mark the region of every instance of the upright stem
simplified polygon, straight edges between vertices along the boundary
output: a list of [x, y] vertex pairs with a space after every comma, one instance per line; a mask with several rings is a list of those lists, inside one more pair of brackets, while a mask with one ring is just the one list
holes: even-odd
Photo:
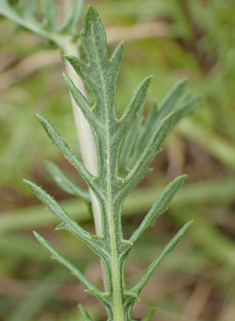
[[[70, 94], [76, 126], [80, 147], [84, 165], [89, 172], [95, 176], [97, 173], [97, 160], [96, 147], [93, 133], [89, 124], [83, 115], [79, 107], [78, 107], [71, 94]], [[93, 192], [89, 189], [90, 193], [92, 206], [94, 217], [96, 233], [98, 235], [102, 235], [101, 216], [101, 212], [100, 207], [98, 201]], [[65, 59], [65, 65], [66, 73], [71, 79], [84, 96], [86, 97], [86, 88], [82, 80], [78, 76], [69, 62]], [[61, 45], [64, 55], [73, 55], [79, 57], [78, 45], [70, 41], [67, 41]], [[102, 275], [104, 283], [105, 288], [107, 288], [106, 273], [102, 263]]]

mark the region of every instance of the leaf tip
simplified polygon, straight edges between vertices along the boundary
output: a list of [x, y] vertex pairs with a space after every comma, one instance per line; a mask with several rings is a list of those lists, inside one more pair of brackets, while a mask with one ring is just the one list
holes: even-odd
[[91, 1], [90, 4], [88, 6], [88, 10], [86, 11], [97, 11]]
[[153, 77], [153, 75], [149, 75], [151, 76], [146, 77], [144, 81], [145, 81], [147, 85], [149, 85]]
[[36, 239], [40, 242], [43, 240], [44, 240], [42, 236], [40, 234], [35, 231], [33, 231], [33, 233]]
[[[73, 60], [75, 56], [71, 55], [64, 55], [64, 57], [67, 61], [71, 62]], [[64, 76], [64, 73], [63, 74]]]
[[66, 227], [63, 221], [62, 223], [61, 223], [55, 227], [55, 230], [61, 230], [66, 229]]
[[175, 117], [175, 113], [173, 110], [168, 116], [168, 118], [170, 122], [170, 128], [172, 126], [174, 115]]
[[194, 221], [195, 220], [191, 220], [189, 221], [183, 225], [183, 227], [181, 229], [182, 233], [183, 232], [181, 236], [182, 237], [184, 233], [185, 235], [185, 233], [192, 224]]
[[189, 227], [194, 221], [195, 220], [191, 220], [184, 225], [187, 225]]
[[150, 308], [146, 313], [142, 320], [143, 321], [150, 321], [151, 319], [158, 309], [157, 307], [152, 307], [154, 308]]
[[46, 119], [42, 116], [36, 113], [35, 114], [35, 115], [41, 124], [45, 123]]
[[96, 9], [91, 3], [88, 7], [88, 8], [85, 15], [84, 22], [83, 31], [79, 34], [81, 34], [81, 39], [83, 39], [83, 38], [88, 30], [89, 30], [92, 24], [94, 24], [98, 23], [98, 25], [104, 32], [104, 28], [97, 10]]
[[[66, 81], [70, 79], [67, 75], [68, 74], [63, 73], [63, 77], [65, 81]], [[67, 57], [66, 58], [67, 60]]]
[[174, 179], [174, 181], [178, 181], [182, 182], [182, 185], [188, 176], [187, 174], [183, 174], [179, 176]]
[[187, 84], [188, 82], [188, 78], [182, 78], [184, 79], [180, 80], [179, 85], [183, 86]]
[[68, 75], [64, 74], [63, 73], [63, 77], [65, 81], [69, 88], [70, 88], [70, 86], [72, 82], [72, 81]]
[[26, 179], [23, 179], [23, 182], [30, 188], [34, 186], [34, 184], [30, 181]]
[[42, 116], [38, 115], [40, 114], [34, 113], [35, 117], [41, 122]]
[[96, 9], [92, 3], [90, 3], [88, 7], [87, 11], [85, 15], [85, 24], [92, 16], [93, 15], [98, 16], [98, 13]]
[[122, 39], [121, 43], [120, 41], [117, 47], [118, 48], [119, 46], [120, 51], [123, 52], [124, 48], [124, 42]]
[[88, 313], [82, 304], [78, 304], [78, 307], [82, 315], [84, 321], [91, 321], [91, 320]]

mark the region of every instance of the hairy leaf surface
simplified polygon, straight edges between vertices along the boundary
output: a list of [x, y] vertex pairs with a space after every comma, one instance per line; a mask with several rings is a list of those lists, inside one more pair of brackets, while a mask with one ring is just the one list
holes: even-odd
[[[174, 121], [174, 114], [173, 110], [181, 96], [185, 82], [178, 83], [172, 90], [158, 109], [154, 107], [147, 118], [144, 126], [141, 130], [141, 116], [151, 77], [145, 78], [136, 88], [126, 108], [119, 119], [116, 114], [116, 83], [121, 61], [123, 49], [123, 43], [119, 44], [109, 58], [105, 32], [96, 9], [92, 5], [87, 9], [81, 40], [87, 59], [87, 63], [74, 56], [66, 56], [66, 58], [83, 81], [93, 97], [94, 104], [90, 105], [88, 101], [68, 76], [63, 76], [75, 101], [92, 128], [96, 143], [98, 168], [97, 173], [94, 177], [77, 158], [51, 123], [41, 115], [37, 117], [51, 141], [57, 146], [71, 164], [75, 167], [97, 198], [101, 209], [102, 231], [102, 236], [91, 235], [83, 229], [74, 221], [68, 215], [51, 196], [36, 185], [30, 182], [26, 182], [29, 187], [46, 205], [48, 209], [63, 222], [56, 229], [66, 229], [75, 235], [95, 252], [103, 262], [107, 278], [107, 290], [102, 292], [94, 286], [76, 269], [67, 260], [62, 257], [40, 236], [36, 234], [37, 238], [56, 259], [78, 277], [88, 287], [88, 292], [96, 296], [103, 304], [107, 311], [108, 321], [131, 321], [131, 310], [141, 291], [157, 267], [166, 255], [173, 249], [187, 229], [191, 222], [184, 225], [152, 263], [143, 277], [132, 289], [127, 291], [124, 272], [127, 258], [133, 244], [144, 231], [154, 224], [156, 218], [160, 216], [166, 209], [169, 203], [181, 186], [185, 178], [184, 174], [168, 184], [154, 204], [139, 227], [127, 241], [123, 237], [121, 219], [122, 209], [125, 198], [140, 181], [144, 177], [151, 171], [149, 166], [160, 150], [161, 146], [170, 130]], [[90, 200], [86, 192], [77, 187], [53, 164], [47, 162], [47, 167], [63, 189], [72, 194], [82, 196], [86, 201]], [[43, 1], [44, 5], [45, 19], [44, 25], [48, 29], [54, 29], [53, 11], [49, 13], [47, 1]], [[187, 112], [192, 103], [191, 98], [185, 97], [177, 110], [182, 114]], [[146, 321], [150, 320], [156, 310], [152, 307], [141, 320]], [[90, 321], [90, 317], [84, 308], [80, 307], [84, 320]], [[72, 26], [77, 16], [72, 14], [66, 28]]]

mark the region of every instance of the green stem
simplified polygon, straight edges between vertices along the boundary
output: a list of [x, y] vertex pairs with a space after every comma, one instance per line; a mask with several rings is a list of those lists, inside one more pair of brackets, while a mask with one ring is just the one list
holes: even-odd
[[107, 136], [108, 140], [108, 144], [107, 149], [109, 151], [107, 157], [107, 171], [108, 203], [109, 205], [107, 214], [109, 218], [109, 233], [111, 252], [111, 278], [112, 282], [113, 304], [113, 321], [124, 321], [124, 314], [122, 300], [123, 295], [122, 290], [122, 276], [121, 271], [120, 260], [118, 254], [118, 248], [120, 247], [119, 242], [122, 237], [117, 230], [117, 224], [115, 224], [115, 217], [120, 213], [115, 213], [115, 210], [113, 198], [112, 179], [114, 176], [113, 169], [111, 165], [111, 155], [110, 153], [111, 147], [109, 124], [107, 124], [107, 133], [109, 133]]
[[208, 153], [214, 157], [220, 162], [233, 171], [235, 170], [235, 151], [234, 144], [228, 140], [222, 138], [215, 134], [205, 129], [206, 128], [198, 124], [190, 119], [185, 119], [180, 122], [176, 128], [180, 135], [201, 145]]
[[122, 300], [123, 295], [122, 294], [122, 289], [121, 287], [122, 283], [122, 279], [120, 263], [120, 259], [119, 259], [117, 250], [118, 248], [118, 243], [117, 236], [114, 219], [113, 206], [110, 206], [110, 232], [111, 254], [111, 278], [112, 282], [113, 302], [113, 321], [124, 321], [124, 314]]

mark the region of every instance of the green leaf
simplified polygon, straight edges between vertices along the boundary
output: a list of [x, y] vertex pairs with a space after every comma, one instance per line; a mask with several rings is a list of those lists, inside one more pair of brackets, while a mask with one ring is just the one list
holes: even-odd
[[120, 175], [125, 174], [127, 174], [130, 170], [131, 169], [127, 166], [129, 165], [129, 161], [135, 142], [141, 124], [143, 120], [143, 117], [138, 117], [133, 123], [123, 140], [120, 150], [119, 164], [119, 171]]
[[56, 251], [52, 248], [50, 244], [38, 233], [37, 232], [33, 232], [38, 241], [52, 254], [52, 258], [56, 260], [67, 268], [70, 272], [82, 282], [83, 282], [88, 289], [97, 293], [100, 293], [99, 289], [97, 288], [92, 284], [88, 280], [83, 274], [80, 270], [78, 270], [75, 266], [62, 256]]
[[90, 235], [78, 225], [75, 221], [71, 219], [61, 206], [47, 193], [40, 187], [33, 183], [27, 180], [24, 180], [24, 181], [30, 190], [47, 206], [46, 208], [59, 219], [63, 222], [68, 224], [73, 232], [73, 234], [80, 238], [81, 240], [85, 241], [89, 239]]
[[83, 198], [86, 202], [90, 203], [90, 195], [88, 191], [81, 188], [74, 184], [63, 172], [56, 164], [50, 161], [44, 161], [47, 170], [56, 182], [61, 188], [61, 189], [70, 194], [79, 197]]
[[[25, 5], [24, 6], [20, 8], [14, 7], [10, 5], [9, 1], [5, 1], [1, 0], [0, 7], [0, 15], [1, 15], [16, 24], [17, 27], [20, 28], [25, 29], [38, 35], [43, 38], [43, 39], [52, 43], [56, 43], [59, 48], [61, 46], [60, 42], [61, 38], [58, 35], [43, 28], [42, 23], [38, 20], [36, 18], [34, 14], [34, 7], [33, 3], [25, 0]], [[23, 4], [24, 0], [22, 0], [21, 4]]]
[[120, 122], [124, 122], [128, 126], [133, 123], [133, 121], [137, 118], [135, 117], [139, 117], [139, 113], [143, 106], [144, 100], [145, 100], [152, 76], [146, 78], [138, 85], [133, 94], [131, 100], [120, 119]]
[[143, 321], [150, 321], [154, 314], [156, 313], [157, 309], [158, 308], [150, 308], [146, 313], [142, 320]]
[[[122, 55], [123, 44], [118, 45], [110, 60], [108, 56], [105, 33], [99, 17], [94, 7], [90, 6], [86, 14], [83, 32], [81, 34], [81, 39], [87, 58], [88, 64], [73, 56], [65, 57], [71, 64], [78, 75], [82, 78], [94, 99], [94, 103], [92, 107], [71, 80], [65, 75], [65, 79], [76, 102], [93, 129], [96, 138], [98, 163], [98, 173], [95, 181], [100, 184], [100, 190], [104, 198], [100, 197], [102, 212], [104, 239], [108, 241], [110, 261], [107, 265], [108, 292], [111, 302], [106, 308], [111, 320], [118, 314], [122, 321], [122, 301], [125, 296], [127, 302], [136, 300], [138, 294], [134, 291], [126, 292], [123, 272], [127, 255], [132, 244], [123, 240], [120, 218], [121, 210], [125, 198], [132, 189], [149, 171], [148, 167], [159, 151], [160, 147], [172, 125], [173, 113], [161, 120], [151, 133], [151, 136], [129, 173], [122, 180], [118, 175], [117, 171], [119, 159], [119, 151], [132, 126], [140, 117], [150, 82], [150, 77], [143, 80], [136, 88], [128, 105], [120, 119], [116, 118], [116, 96], [115, 85]], [[137, 234], [141, 233], [163, 212], [185, 177], [182, 177], [170, 185], [150, 211]], [[159, 205], [159, 201], [164, 199], [165, 202]], [[134, 140], [128, 139], [133, 145]], [[165, 102], [165, 109], [169, 108]]]
[[173, 250], [173, 249], [177, 244], [180, 240], [193, 221], [190, 221], [184, 225], [165, 247], [161, 253], [151, 264], [148, 269], [146, 273], [142, 278], [130, 291], [139, 295], [141, 291], [157, 267], [168, 253]]
[[111, 57], [109, 61], [110, 61], [110, 71], [109, 75], [113, 83], [114, 87], [114, 95], [116, 98], [116, 90], [115, 86], [119, 72], [122, 58], [124, 46], [124, 42], [123, 41], [118, 44], [113, 52]]
[[160, 112], [159, 119], [160, 117], [159, 121], [163, 118], [168, 114], [173, 111], [178, 101], [182, 95], [182, 93], [187, 83], [187, 81], [185, 78], [184, 80], [180, 80], [179, 82], [175, 84], [171, 90], [166, 96], [161, 104], [160, 103], [159, 110], [159, 114]]
[[195, 102], [199, 99], [199, 96], [191, 96], [190, 94], [186, 94], [183, 98], [177, 105], [175, 109], [175, 115], [173, 125], [174, 125], [184, 117], [194, 112], [196, 108], [195, 106]]
[[36, 12], [36, 7], [35, 0], [30, 1], [30, 2], [26, 0], [20, 0], [16, 7], [15, 7], [18, 13], [24, 17], [24, 18], [30, 20], [28, 21], [36, 22], [35, 14]]
[[130, 192], [138, 183], [139, 181], [151, 171], [148, 167], [153, 160], [156, 156], [161, 150], [160, 146], [163, 142], [171, 127], [173, 117], [173, 113], [163, 119], [155, 130], [147, 145], [144, 150], [127, 176], [125, 177], [124, 182], [120, 189], [116, 197], [121, 197], [125, 198]]
[[77, 34], [77, 30], [78, 22], [79, 22], [82, 11], [83, 5], [84, 0], [74, 0], [71, 9], [70, 13], [68, 17], [65, 22], [59, 30], [64, 33], [69, 33], [73, 35], [75, 35]]
[[54, 0], [41, 0], [41, 5], [42, 3], [44, 17], [43, 24], [43, 28], [50, 31], [54, 31], [56, 28], [56, 14], [54, 4]]
[[[105, 307], [108, 315], [108, 321], [118, 320], [123, 321], [131, 320], [131, 309], [140, 292], [158, 265], [168, 252], [170, 252], [180, 239], [190, 223], [185, 225], [168, 244], [160, 255], [150, 266], [146, 274], [130, 291], [126, 290], [125, 275], [125, 266], [127, 258], [134, 241], [138, 238], [143, 231], [154, 223], [155, 219], [165, 211], [168, 204], [180, 187], [185, 177], [181, 176], [168, 185], [154, 204], [140, 226], [129, 241], [123, 238], [121, 219], [122, 209], [125, 198], [144, 176], [151, 171], [149, 167], [151, 163], [161, 149], [161, 145], [171, 128], [173, 120], [173, 109], [181, 95], [185, 82], [179, 83], [166, 98], [163, 103], [158, 109], [154, 107], [146, 121], [138, 139], [136, 139], [141, 124], [143, 107], [151, 77], [145, 78], [136, 88], [123, 114], [118, 118], [116, 114], [116, 83], [123, 52], [123, 42], [118, 45], [109, 58], [104, 28], [97, 12], [94, 7], [90, 5], [85, 16], [84, 28], [81, 34], [81, 42], [85, 52], [87, 63], [73, 56], [66, 56], [66, 58], [83, 81], [93, 98], [95, 104], [91, 105], [71, 79], [65, 75], [65, 80], [76, 103], [92, 128], [95, 137], [98, 167], [96, 176], [93, 176], [77, 158], [51, 123], [41, 116], [36, 115], [51, 140], [75, 167], [97, 198], [101, 211], [102, 235], [100, 236], [90, 234], [73, 221], [55, 200], [38, 186], [27, 181], [27, 185], [46, 205], [49, 210], [63, 222], [56, 229], [66, 229], [75, 235], [91, 248], [101, 259], [104, 265], [107, 279], [107, 291], [103, 293], [90, 283], [79, 270], [57, 253], [40, 235], [36, 234], [37, 239], [52, 253], [54, 258], [64, 265], [89, 287], [87, 292], [96, 296]], [[49, 164], [49, 170], [63, 188], [74, 195], [81, 195], [85, 198], [87, 194], [76, 186], [54, 165]], [[49, 3], [44, 0], [45, 28], [51, 30], [55, 29], [54, 13], [49, 12]], [[189, 95], [180, 101], [178, 109], [181, 114], [192, 107]], [[72, 13], [72, 15], [67, 25], [68, 30], [77, 19], [77, 15]], [[152, 316], [155, 309], [150, 309], [143, 320], [148, 321]], [[81, 307], [84, 320], [89, 321], [90, 319], [86, 311]], [[75, 1], [74, 6], [79, 6], [79, 1]], [[57, 28], [56, 34], [63, 31]], [[120, 168], [124, 172], [125, 176], [121, 173]], [[133, 157], [130, 159], [133, 150]]]
[[156, 219], [157, 218], [167, 210], [167, 206], [173, 198], [178, 191], [182, 185], [187, 176], [186, 175], [182, 175], [177, 178], [167, 185], [167, 186], [163, 191], [159, 197], [155, 202], [150, 210], [146, 216], [137, 230], [133, 233], [130, 239], [130, 243], [134, 243], [143, 232], [154, 224]]
[[59, 225], [58, 225], [57, 229], [65, 229], [69, 231], [77, 237], [87, 245], [99, 256], [100, 256], [104, 261], [106, 257], [105, 246], [103, 242], [99, 236], [95, 236], [95, 240], [92, 239], [92, 235], [85, 231], [80, 225], [70, 218], [68, 214], [64, 210], [52, 197], [41, 188], [35, 184], [27, 180], [24, 180], [26, 184], [33, 193], [46, 205], [48, 210], [63, 222]]
[[57, 131], [48, 120], [41, 116], [37, 115], [36, 115], [43, 127], [48, 136], [51, 140], [60, 150], [64, 155], [67, 160], [78, 170], [80, 174], [89, 186], [98, 197], [100, 196], [100, 187], [96, 181], [95, 182], [95, 177], [89, 172], [87, 170], [83, 164], [79, 161], [75, 155], [64, 141], [63, 139]]
[[162, 120], [158, 126], [144, 149], [143, 153], [140, 156], [135, 165], [128, 175], [126, 180], [130, 180], [134, 175], [138, 176], [138, 172], [141, 172], [145, 170], [150, 164], [156, 156], [160, 151], [160, 147], [167, 135], [171, 128], [172, 120], [174, 115], [171, 113]]
[[80, 17], [83, 1], [81, 0], [73, 0], [73, 5], [70, 12], [69, 16], [65, 22], [62, 26], [57, 26], [57, 21], [59, 20], [56, 15], [55, 0], [41, 0], [41, 3], [43, 12], [42, 17], [42, 22], [38, 17], [36, 10], [36, 0], [20, 0], [16, 5], [12, 5], [10, 0], [0, 0], [0, 14], [10, 20], [17, 25], [18, 29], [19, 28], [25, 29], [38, 35], [44, 39], [48, 45], [52, 45], [58, 47], [63, 50], [65, 49], [65, 42], [71, 41], [70, 45], [74, 40], [78, 38], [79, 34], [75, 31]]
[[148, 115], [143, 127], [142, 128], [139, 135], [131, 158], [129, 162], [129, 167], [133, 165], [136, 160], [143, 151], [150, 138], [158, 125], [161, 121], [165, 117], [170, 113], [174, 111], [174, 117], [172, 125], [175, 125], [182, 117], [187, 115], [193, 112], [195, 101], [199, 98], [195, 97], [190, 97], [187, 95], [180, 101], [184, 89], [187, 83], [187, 80], [182, 80], [173, 86], [173, 87], [169, 93], [168, 93], [158, 108], [156, 104], [154, 104]]
[[82, 304], [79, 304], [78, 306], [81, 313], [84, 321], [91, 321], [91, 320], [88, 313]]
[[[93, 107], [92, 109], [87, 100], [82, 94], [79, 89], [78, 89], [70, 78], [66, 75], [64, 75], [64, 78], [73, 97], [76, 103], [80, 109], [83, 113], [84, 117], [85, 117], [92, 127], [94, 129], [97, 131], [102, 127], [102, 124], [96, 119]], [[68, 59], [67, 55], [66, 58]]]

